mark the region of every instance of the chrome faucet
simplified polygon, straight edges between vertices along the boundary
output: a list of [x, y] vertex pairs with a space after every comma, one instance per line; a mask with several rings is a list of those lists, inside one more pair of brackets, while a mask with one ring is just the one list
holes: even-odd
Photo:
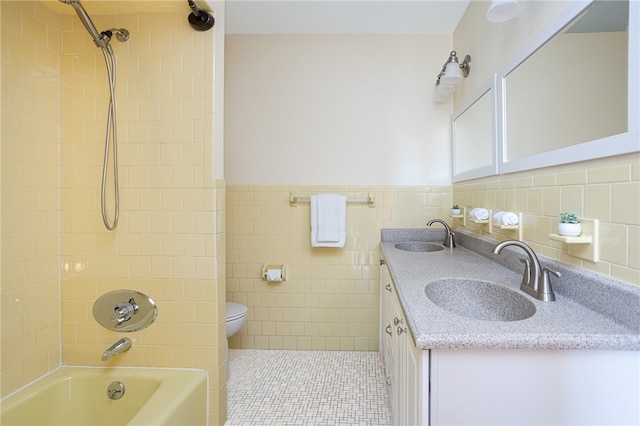
[[431, 219], [427, 224], [427, 226], [431, 226], [432, 224], [437, 222], [443, 224], [445, 228], [445, 238], [443, 242], [443, 246], [452, 248], [456, 246], [454, 238], [454, 233], [446, 222], [440, 219]]
[[520, 241], [514, 240], [506, 240], [497, 244], [492, 250], [494, 254], [499, 254], [505, 246], [513, 245], [522, 248], [528, 256], [528, 259], [520, 259], [521, 262], [525, 264], [525, 268], [520, 289], [526, 293], [539, 300], [546, 301], [555, 301], [555, 296], [550, 282], [549, 273], [553, 274], [557, 277], [562, 276], [559, 272], [546, 268], [542, 267], [538, 258], [534, 251], [526, 244]]
[[102, 356], [101, 361], [108, 361], [115, 356], [125, 352], [131, 348], [133, 342], [128, 338], [126, 337], [119, 340], [105, 351]]

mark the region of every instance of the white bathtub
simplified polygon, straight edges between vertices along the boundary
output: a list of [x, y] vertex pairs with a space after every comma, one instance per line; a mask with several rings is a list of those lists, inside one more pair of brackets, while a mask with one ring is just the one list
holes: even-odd
[[[1, 405], [0, 424], [4, 426], [23, 425], [205, 425], [207, 417], [207, 382], [206, 373], [200, 370], [128, 368], [99, 368], [65, 367], [57, 370], [2, 400]], [[108, 399], [107, 388], [114, 380], [124, 384], [125, 392], [121, 399], [117, 400]]]

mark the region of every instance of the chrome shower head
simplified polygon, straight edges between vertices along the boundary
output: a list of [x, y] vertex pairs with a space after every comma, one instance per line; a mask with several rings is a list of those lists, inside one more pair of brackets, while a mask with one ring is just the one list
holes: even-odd
[[65, 4], [71, 5], [75, 10], [81, 21], [93, 39], [97, 47], [104, 47], [106, 43], [103, 39], [83, 7], [79, 0], [58, 0]]
[[122, 42], [129, 40], [129, 32], [125, 29], [113, 29], [99, 33], [92, 21], [81, 4], [79, 0], [58, 0], [63, 3], [70, 5], [74, 8], [81, 21], [93, 39], [97, 47], [106, 47], [106, 46], [114, 33], [118, 40]]

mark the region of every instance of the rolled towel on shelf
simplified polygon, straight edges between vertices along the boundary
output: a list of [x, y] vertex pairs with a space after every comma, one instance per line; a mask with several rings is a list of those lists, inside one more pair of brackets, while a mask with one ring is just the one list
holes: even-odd
[[507, 212], [501, 211], [497, 211], [499, 212], [494, 213], [493, 218], [493, 222], [497, 224], [502, 224], [502, 219], [504, 215]]
[[519, 219], [518, 215], [512, 212], [504, 212], [504, 214], [501, 219], [501, 224], [503, 225], [507, 225], [511, 226], [520, 224], [519, 223]]
[[487, 209], [481, 208], [473, 208], [469, 214], [469, 215], [472, 219], [479, 220], [485, 220], [489, 218], [489, 212]]

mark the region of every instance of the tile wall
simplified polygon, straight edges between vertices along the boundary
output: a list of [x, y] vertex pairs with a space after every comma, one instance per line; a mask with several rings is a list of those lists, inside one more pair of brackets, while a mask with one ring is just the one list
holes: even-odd
[[[446, 217], [452, 201], [451, 186], [416, 187], [400, 186], [355, 187], [351, 186], [264, 186], [227, 185], [227, 299], [248, 305], [248, 315], [243, 329], [229, 340], [232, 348], [327, 350], [378, 350], [379, 316], [379, 255], [380, 229], [388, 228], [425, 227], [427, 218]], [[347, 204], [347, 242], [345, 248], [311, 248], [309, 203], [300, 203], [295, 208], [289, 202], [290, 192], [302, 197], [326, 192], [365, 198], [370, 191], [375, 194], [375, 208], [370, 208], [365, 204]], [[261, 269], [264, 263], [287, 265], [287, 280], [281, 283], [269, 283], [261, 278]]]
[[[99, 360], [103, 351], [122, 336], [99, 326], [92, 317], [92, 304], [102, 294], [122, 287], [140, 291], [154, 298], [159, 310], [158, 320], [145, 331], [128, 333], [134, 344], [130, 351], [113, 359], [108, 365], [201, 368], [209, 372], [210, 424], [223, 423], [226, 417], [226, 376], [226, 372], [224, 304], [224, 225], [225, 183], [213, 178], [213, 32], [194, 32], [183, 15], [169, 14], [91, 15], [97, 28], [124, 27], [132, 33], [127, 43], [112, 42], [118, 63], [117, 89], [120, 198], [120, 222], [115, 232], [105, 230], [100, 213], [100, 187], [108, 95], [104, 59], [75, 15], [59, 16], [37, 2], [2, 2], [3, 103], [2, 236], [2, 387], [3, 395], [61, 365], [105, 365]], [[106, 196], [112, 213], [111, 195]]]
[[0, 284], [1, 292], [1, 378], [2, 396], [56, 368], [60, 363], [59, 336], [59, 255], [58, 232], [59, 210], [58, 125], [59, 85], [60, 78], [58, 60], [62, 42], [59, 17], [44, 6], [33, 2], [1, 1], [1, 7], [2, 99], [1, 135], [2, 153], [1, 171], [2, 211], [1, 219], [2, 265]]
[[[633, 284], [640, 285], [640, 187], [640, 160], [637, 153], [623, 156], [500, 176], [479, 179], [454, 185], [454, 201], [461, 206], [520, 212], [524, 214], [524, 239], [537, 253]], [[600, 261], [596, 263], [569, 256], [563, 243], [549, 240], [548, 234], [557, 232], [556, 226], [558, 213], [567, 211], [577, 212], [579, 216], [600, 220]], [[489, 236], [486, 225], [468, 224], [467, 228], [475, 232], [498, 240], [517, 237], [513, 231], [501, 231]], [[454, 226], [461, 226], [461, 222], [457, 219]]]

